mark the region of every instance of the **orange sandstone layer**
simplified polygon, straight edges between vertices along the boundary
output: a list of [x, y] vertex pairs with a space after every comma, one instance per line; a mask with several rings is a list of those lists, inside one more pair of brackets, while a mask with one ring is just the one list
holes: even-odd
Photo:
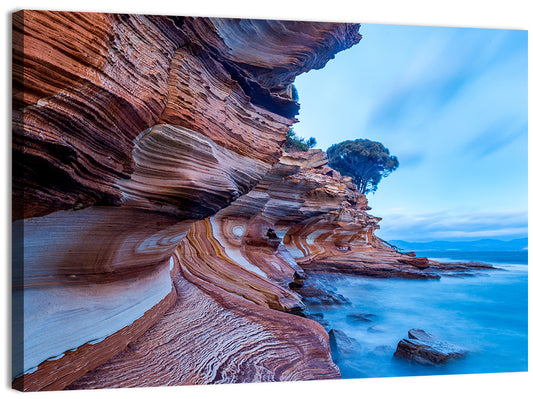
[[311, 320], [269, 309], [236, 295], [228, 295], [228, 291], [208, 282], [205, 277], [190, 273], [185, 266], [173, 278], [178, 296], [175, 305], [139, 339], [129, 345], [127, 349], [93, 370], [66, 388], [71, 389], [110, 388], [148, 386], [301, 380], [339, 378], [340, 374], [329, 353], [328, 335], [319, 324]]
[[305, 295], [324, 295], [320, 287], [309, 286], [304, 273], [343, 273], [382, 277], [437, 278], [441, 270], [428, 263], [427, 259], [399, 253], [381, 242], [374, 234], [379, 219], [367, 214], [367, 199], [357, 191], [351, 181], [326, 166], [327, 159], [321, 150], [306, 153], [286, 153], [254, 189], [211, 217], [193, 224], [179, 244], [174, 255], [178, 266], [172, 279], [179, 297], [174, 306], [148, 331], [125, 350], [69, 385], [67, 389], [76, 389], [239, 382], [274, 381], [298, 379], [336, 378], [339, 374], [329, 355], [327, 335], [320, 325], [299, 316], [306, 313], [302, 298], [291, 287]]
[[29, 391], [45, 390], [47, 391], [64, 389], [70, 383], [125, 349], [166, 313], [169, 308], [175, 303], [177, 298], [175, 289], [172, 289], [171, 293], [158, 304], [150, 309], [142, 316], [129, 325], [114, 333], [103, 341], [84, 344], [74, 350], [65, 352], [63, 356], [55, 360], [50, 360], [45, 362], [29, 375], [24, 375], [16, 379], [13, 384], [13, 389]]
[[212, 235], [224, 250], [225, 256], [249, 270], [287, 288], [298, 286], [306, 273], [328, 273], [357, 275], [371, 277], [393, 277], [423, 279], [438, 279], [441, 275], [480, 270], [486, 266], [446, 264], [418, 257], [413, 253], [400, 253], [375, 235], [380, 219], [367, 213], [368, 207], [366, 197], [358, 192], [352, 181], [327, 166], [327, 155], [319, 149], [306, 152], [284, 153], [280, 160], [251, 192], [241, 197], [209, 219], [213, 231]]
[[[150, 358], [153, 363], [125, 363], [146, 377], [115, 383], [131, 386], [232, 381], [327, 378], [339, 376], [331, 361], [326, 336], [316, 324], [278, 310], [299, 312], [301, 305], [298, 295], [288, 289], [291, 271], [299, 267], [289, 259], [283, 271], [245, 268], [209, 236], [217, 229], [210, 218], [251, 190], [277, 162], [288, 127], [293, 123], [299, 105], [291, 98], [291, 85], [296, 75], [313, 68], [321, 68], [334, 54], [359, 42], [358, 24], [344, 24], [220, 19], [90, 13], [23, 11], [13, 14], [13, 228], [23, 236], [13, 252], [14, 387], [24, 390], [62, 389], [84, 374], [125, 356], [137, 347], [151, 348], [160, 344], [149, 332], [185, 334], [172, 348], [189, 354], [184, 365], [167, 351]], [[193, 338], [195, 330], [211, 336], [212, 343], [236, 363], [200, 351]], [[215, 331], [226, 319], [249, 327], [246, 334], [231, 335], [226, 328]], [[292, 330], [305, 337], [300, 345]], [[221, 377], [211, 375], [210, 370], [221, 370]], [[94, 371], [104, 386], [103, 373]], [[212, 321], [205, 320], [199, 315], [212, 315]]]
[[[320, 68], [339, 51], [359, 42], [358, 24], [347, 24], [194, 18], [135, 15], [32, 11], [20, 11], [13, 16], [13, 83], [14, 171], [14, 194], [16, 200], [25, 200], [22, 207], [15, 208], [15, 218], [38, 216], [59, 210], [99, 205], [120, 206], [124, 197], [116, 181], [130, 178], [134, 168], [133, 149], [141, 134], [156, 124], [168, 124], [192, 130], [211, 139], [218, 145], [238, 154], [272, 165], [278, 161], [287, 128], [295, 121], [298, 105], [290, 96], [290, 86], [296, 75], [314, 68]], [[245, 191], [257, 183], [259, 179], [253, 179], [242, 185]]]

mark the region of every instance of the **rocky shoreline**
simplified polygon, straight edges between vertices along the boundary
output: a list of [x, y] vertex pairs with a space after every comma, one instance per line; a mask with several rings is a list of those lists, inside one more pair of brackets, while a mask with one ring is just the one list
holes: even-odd
[[[486, 265], [443, 264], [393, 250], [374, 235], [381, 219], [368, 214], [367, 200], [348, 179], [327, 166], [327, 155], [319, 150], [289, 153], [281, 151], [287, 130], [294, 122], [299, 106], [290, 89], [297, 74], [323, 67], [335, 54], [360, 42], [359, 24], [350, 24], [35, 11], [13, 13], [13, 227], [23, 235], [13, 254], [14, 345], [13, 388], [26, 391], [323, 379], [341, 378], [328, 343], [334, 340], [320, 323], [309, 318], [304, 301], [339, 302], [344, 300], [308, 277], [320, 274], [394, 278], [435, 279], [442, 275], [461, 275], [484, 270]], [[336, 346], [346, 337], [334, 332]]]

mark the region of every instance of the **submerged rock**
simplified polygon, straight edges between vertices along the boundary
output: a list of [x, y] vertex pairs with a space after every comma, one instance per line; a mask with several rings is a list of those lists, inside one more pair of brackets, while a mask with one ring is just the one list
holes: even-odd
[[368, 332], [375, 333], [384, 333], [385, 331], [385, 329], [384, 328], [379, 326], [380, 325], [371, 325], [367, 330]]
[[312, 304], [329, 305], [333, 305], [348, 304], [351, 302], [342, 295], [329, 290], [324, 289], [319, 287], [303, 287], [305, 288], [296, 291], [303, 297], [305, 303]]
[[308, 275], [306, 279], [301, 278], [296, 280], [288, 285], [290, 289], [291, 289], [300, 295], [306, 304], [333, 305], [349, 304], [350, 302], [347, 298], [335, 291], [335, 289], [321, 279], [315, 278]]
[[394, 349], [393, 347], [386, 345], [378, 345], [380, 346], [376, 346], [371, 352], [372, 355], [375, 356], [382, 356], [389, 355]]
[[450, 343], [444, 341], [440, 341], [430, 334], [420, 329], [412, 329], [408, 331], [408, 339], [403, 339], [398, 343], [397, 348], [393, 356], [396, 358], [400, 358], [422, 364], [431, 365], [435, 365], [447, 362], [453, 359], [464, 358], [467, 352], [466, 350]]
[[480, 275], [484, 274], [484, 272], [491, 270], [497, 270], [497, 268], [490, 264], [486, 263], [473, 261], [467, 262], [454, 261], [450, 262], [439, 262], [434, 260], [430, 260], [430, 269], [434, 270], [443, 275], [454, 277], [468, 277]]
[[346, 357], [356, 352], [360, 345], [355, 339], [348, 336], [342, 331], [337, 329], [331, 329], [328, 333], [330, 341], [330, 345], [332, 354], [334, 360], [338, 359], [342, 357]]
[[351, 313], [353, 314], [348, 314], [347, 317], [348, 321], [353, 322], [369, 322], [373, 321], [376, 317], [376, 315], [369, 313]]

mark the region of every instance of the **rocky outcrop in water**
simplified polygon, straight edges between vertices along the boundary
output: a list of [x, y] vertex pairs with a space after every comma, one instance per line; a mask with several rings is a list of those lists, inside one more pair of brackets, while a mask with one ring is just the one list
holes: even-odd
[[454, 359], [460, 359], [466, 356], [467, 351], [455, 345], [442, 341], [437, 340], [435, 337], [421, 329], [411, 329], [408, 333], [408, 338], [400, 341], [394, 354], [394, 357], [426, 365], [436, 365], [448, 362]]
[[297, 310], [301, 305], [296, 294], [277, 282], [290, 274], [287, 270], [256, 273], [236, 264], [209, 235], [216, 235], [221, 224], [212, 220], [215, 214], [251, 190], [278, 161], [286, 131], [293, 122], [299, 105], [291, 98], [291, 84], [297, 74], [323, 66], [335, 53], [359, 42], [358, 24], [313, 23], [62, 12], [24, 11], [13, 14], [13, 208], [15, 246], [13, 255], [14, 387], [27, 391], [85, 387], [167, 385], [178, 384], [328, 378], [340, 377], [330, 358], [327, 333], [316, 323], [278, 310]]

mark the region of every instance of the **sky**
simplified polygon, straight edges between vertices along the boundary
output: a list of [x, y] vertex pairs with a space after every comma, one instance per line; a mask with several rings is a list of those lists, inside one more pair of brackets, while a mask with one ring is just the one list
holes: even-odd
[[300, 75], [296, 80], [301, 108], [294, 130], [300, 137], [316, 137], [317, 147], [325, 150], [332, 144], [363, 137], [383, 143], [399, 160], [399, 168], [381, 181], [375, 194], [367, 194], [372, 214], [383, 219], [376, 234], [386, 240], [428, 241], [435, 240], [473, 240], [483, 238], [510, 239], [527, 236], [528, 107], [527, 102], [527, 31], [367, 24], [361, 26], [362, 39], [359, 44], [340, 53], [322, 69]]

